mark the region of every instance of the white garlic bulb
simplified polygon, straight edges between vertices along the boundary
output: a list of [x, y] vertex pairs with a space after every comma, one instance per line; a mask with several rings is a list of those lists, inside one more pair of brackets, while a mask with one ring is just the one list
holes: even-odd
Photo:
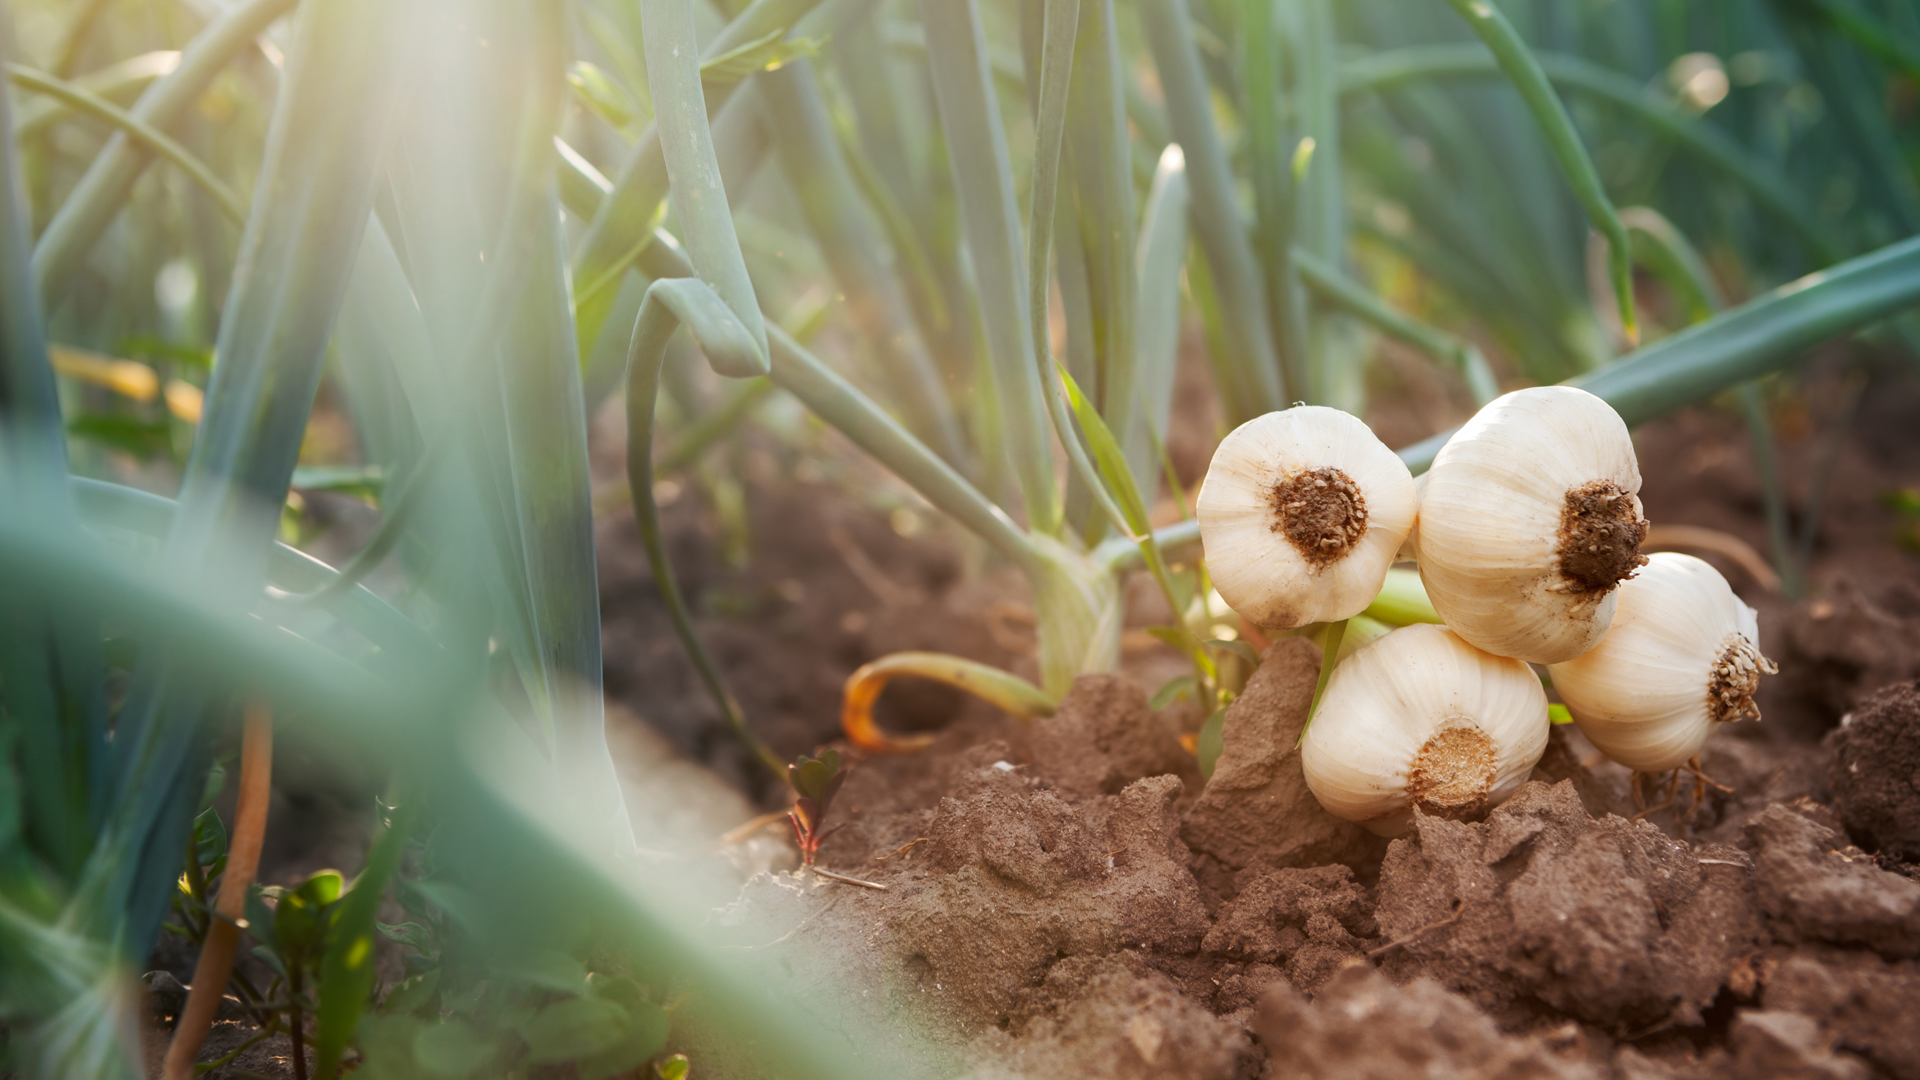
[[1647, 527], [1637, 494], [1642, 481], [1628, 430], [1619, 415], [1600, 398], [1574, 387], [1546, 386], [1511, 392], [1486, 405], [1439, 450], [1420, 495], [1416, 553], [1421, 576], [1435, 609], [1461, 637], [1483, 650], [1536, 663], [1557, 663], [1585, 653], [1605, 636], [1616, 606], [1615, 587], [1645, 561], [1638, 549]]
[[1738, 598], [1723, 577], [1709, 564], [1691, 555], [1657, 552], [1634, 578], [1621, 586], [1612, 628], [1599, 646], [1577, 658], [1549, 667], [1554, 686], [1583, 734], [1611, 759], [1648, 774], [1677, 768], [1694, 757], [1715, 725], [1760, 715], [1753, 699], [1762, 675], [1778, 669], [1758, 651], [1757, 613]]
[[1443, 626], [1418, 624], [1400, 628], [1366, 645], [1336, 667], [1301, 745], [1302, 763], [1308, 787], [1327, 811], [1389, 837], [1409, 830], [1415, 805], [1425, 813], [1454, 817], [1470, 816], [1505, 800], [1525, 782], [1545, 748], [1550, 727], [1547, 699], [1537, 677], [1525, 663], [1480, 651]]
[[1416, 499], [1410, 470], [1360, 419], [1332, 407], [1300, 406], [1254, 418], [1231, 432], [1216, 450], [1196, 503], [1208, 569], [1217, 591], [1234, 610], [1258, 626], [1281, 629], [1349, 618], [1371, 603], [1415, 518]]

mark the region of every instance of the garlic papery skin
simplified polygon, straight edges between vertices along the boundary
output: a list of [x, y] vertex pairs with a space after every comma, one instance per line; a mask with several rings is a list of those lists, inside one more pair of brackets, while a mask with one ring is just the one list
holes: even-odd
[[1479, 651], [1444, 626], [1420, 624], [1400, 628], [1364, 646], [1337, 666], [1301, 745], [1302, 763], [1308, 787], [1327, 811], [1388, 837], [1408, 831], [1415, 805], [1426, 813], [1458, 818], [1475, 815], [1505, 800], [1524, 783], [1546, 747], [1550, 725], [1546, 696], [1537, 677], [1524, 662]]
[[1634, 578], [1622, 585], [1612, 627], [1600, 645], [1577, 658], [1549, 667], [1554, 686], [1583, 735], [1611, 759], [1637, 771], [1655, 773], [1681, 767], [1699, 752], [1709, 733], [1720, 724], [1761, 715], [1753, 697], [1762, 676], [1778, 669], [1760, 653], [1756, 612], [1736, 596], [1724, 578], [1709, 563], [1685, 554], [1656, 552]]
[[1486, 651], [1544, 665], [1569, 660], [1596, 646], [1606, 633], [1614, 614], [1616, 586], [1645, 561], [1638, 549], [1647, 527], [1638, 497], [1641, 475], [1626, 424], [1601, 398], [1573, 387], [1549, 386], [1511, 392], [1481, 409], [1438, 453], [1420, 493], [1416, 557], [1430, 600], [1445, 622], [1465, 640]]
[[1417, 504], [1409, 468], [1356, 417], [1329, 407], [1298, 406], [1252, 419], [1231, 432], [1217, 448], [1199, 494], [1196, 507], [1207, 564], [1215, 589], [1236, 612], [1258, 626], [1280, 630], [1348, 618], [1363, 611], [1378, 593], [1388, 569], [1414, 521]]

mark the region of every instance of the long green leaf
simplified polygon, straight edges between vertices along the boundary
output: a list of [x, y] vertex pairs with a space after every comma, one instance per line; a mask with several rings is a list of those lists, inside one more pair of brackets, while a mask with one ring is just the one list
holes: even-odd
[[883, 357], [883, 370], [894, 400], [917, 435], [959, 468], [967, 469], [969, 458], [958, 423], [958, 410], [931, 355], [922, 343], [897, 272], [886, 260], [888, 240], [863, 205], [852, 172], [841, 150], [809, 62], [792, 63], [764, 77], [769, 90], [762, 97], [787, 176], [838, 284], [856, 334]]
[[1633, 298], [1630, 245], [1628, 237], [1570, 118], [1535, 56], [1504, 15], [1490, 0], [1447, 0], [1489, 48], [1533, 114], [1563, 172], [1593, 225], [1608, 240], [1611, 276], [1622, 323], [1629, 340], [1638, 340], [1638, 322]]
[[984, 37], [975, 0], [922, 0], [921, 15], [928, 32], [930, 66], [971, 261], [999, 410], [1030, 527], [1049, 534], [1059, 530], [1063, 508], [1054, 480], [1046, 407], [1032, 342], [1033, 322], [1046, 314], [1031, 307], [1024, 268], [1017, 255], [1023, 245], [1005, 136], [991, 85]]
[[[1804, 277], [1635, 352], [1614, 363], [1571, 382], [1607, 400], [1629, 425], [1635, 425], [1791, 363], [1801, 352], [1831, 337], [1869, 325], [1920, 303], [1920, 238], [1913, 238]], [[1398, 452], [1415, 472], [1425, 470], [1453, 432], [1444, 432]]]
[[1196, 234], [1206, 257], [1235, 351], [1230, 367], [1236, 376], [1233, 385], [1220, 387], [1229, 421], [1237, 422], [1284, 407], [1289, 397], [1268, 321], [1262, 272], [1247, 237], [1232, 171], [1214, 119], [1212, 94], [1203, 72], [1186, 0], [1142, 0], [1138, 9], [1167, 101], [1169, 123], [1175, 141], [1182, 147], [1193, 188], [1192, 209]]
[[16, 64], [9, 64], [6, 69], [9, 80], [18, 86], [54, 97], [78, 111], [108, 123], [145, 147], [170, 161], [212, 197], [226, 215], [236, 223], [244, 225], [247, 216], [239, 197], [204, 163], [165, 133], [83, 87]]
[[[334, 0], [301, 11], [280, 97], [276, 102], [258, 199], [253, 206], [216, 345], [218, 357], [166, 549], [167, 562], [184, 581], [205, 581], [221, 601], [247, 604], [260, 586], [332, 329], [372, 204], [374, 171], [386, 132], [366, 118], [388, 117], [398, 71], [398, 14], [380, 0]], [[174, 676], [162, 647], [143, 657], [114, 739], [119, 783], [104, 839], [95, 849], [88, 871], [105, 886], [90, 896], [89, 924], [137, 954], [151, 941], [166, 905], [191, 810], [191, 764], [210, 697], [192, 680]]]
[[[1578, 57], [1549, 53], [1534, 54], [1546, 76], [1560, 89], [1582, 93], [1615, 106], [1710, 166], [1724, 178], [1747, 191], [1757, 205], [1793, 230], [1796, 238], [1817, 258], [1828, 262], [1840, 256], [1830, 234], [1808, 213], [1806, 202], [1772, 164], [1758, 158], [1723, 132], [1687, 113], [1633, 79]], [[1498, 60], [1481, 45], [1419, 45], [1343, 62], [1341, 74], [1342, 95], [1385, 91], [1409, 83], [1430, 79], [1497, 76], [1501, 71]]]
[[700, 72], [700, 53], [695, 39], [692, 0], [641, 0], [649, 81], [673, 203], [679, 215], [685, 247], [697, 272], [729, 306], [760, 350], [760, 374], [766, 371], [766, 335], [751, 281], [748, 277], [715, 153]]
[[1148, 198], [1145, 218], [1140, 232], [1137, 265], [1136, 389], [1137, 407], [1124, 438], [1125, 454], [1138, 489], [1145, 494], [1157, 490], [1160, 464], [1158, 449], [1166, 440], [1181, 338], [1180, 306], [1181, 276], [1188, 250], [1189, 189], [1183, 152], [1177, 145], [1169, 145], [1162, 153]]
[[[151, 158], [149, 150], [118, 133], [93, 161], [41, 235], [34, 251], [33, 266], [38, 286], [47, 303], [56, 303], [74, 270], [108, 228]], [[271, 24], [294, 7], [297, 0], [249, 0], [219, 15], [182, 53], [178, 67], [153, 83], [129, 111], [136, 120], [165, 131], [196, 101], [216, 77]]]

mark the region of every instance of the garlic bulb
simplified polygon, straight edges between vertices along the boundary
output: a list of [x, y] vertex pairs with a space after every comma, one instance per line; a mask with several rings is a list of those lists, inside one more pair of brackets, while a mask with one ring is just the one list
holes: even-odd
[[1598, 647], [1576, 658], [1550, 667], [1554, 685], [1582, 733], [1612, 760], [1649, 774], [1679, 767], [1694, 757], [1715, 725], [1760, 715], [1753, 698], [1762, 675], [1778, 669], [1758, 651], [1757, 613], [1741, 601], [1714, 567], [1691, 555], [1655, 553], [1636, 577], [1621, 586], [1612, 628]]
[[1415, 518], [1416, 500], [1410, 470], [1358, 418], [1334, 408], [1298, 406], [1250, 420], [1230, 433], [1215, 452], [1196, 504], [1208, 569], [1217, 591], [1235, 611], [1261, 627], [1281, 629], [1344, 619], [1362, 612], [1373, 599]]
[[1616, 607], [1615, 586], [1646, 561], [1638, 550], [1647, 526], [1637, 494], [1642, 480], [1627, 428], [1617, 413], [1598, 397], [1573, 387], [1549, 386], [1510, 392], [1481, 409], [1438, 453], [1420, 495], [1416, 552], [1421, 576], [1436, 610], [1463, 639], [1488, 652], [1548, 665], [1574, 658], [1596, 645], [1606, 633]]
[[1400, 628], [1366, 645], [1336, 667], [1301, 746], [1306, 783], [1326, 810], [1387, 837], [1407, 832], [1415, 805], [1427, 813], [1452, 817], [1471, 816], [1506, 799], [1523, 784], [1545, 749], [1550, 726], [1546, 697], [1537, 677], [1525, 663], [1480, 651], [1443, 626], [1418, 624]]

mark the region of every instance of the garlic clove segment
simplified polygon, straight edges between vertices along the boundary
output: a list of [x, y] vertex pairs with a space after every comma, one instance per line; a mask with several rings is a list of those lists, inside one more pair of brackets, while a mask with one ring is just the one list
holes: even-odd
[[1448, 629], [1431, 623], [1402, 627], [1362, 647], [1337, 666], [1301, 745], [1302, 763], [1308, 786], [1326, 810], [1387, 837], [1403, 834], [1411, 827], [1413, 808], [1447, 817], [1472, 816], [1507, 799], [1524, 783], [1546, 747], [1550, 726], [1546, 696], [1538, 679], [1524, 662], [1479, 651]]
[[1409, 468], [1356, 417], [1331, 407], [1298, 406], [1252, 419], [1230, 433], [1216, 450], [1198, 497], [1196, 509], [1209, 573], [1219, 594], [1234, 610], [1258, 626], [1280, 629], [1350, 618], [1371, 603], [1415, 518], [1417, 503]]
[[1626, 424], [1604, 400], [1577, 388], [1549, 385], [1509, 393], [1484, 406], [1438, 453], [1420, 493], [1416, 554], [1421, 576], [1436, 610], [1463, 639], [1488, 652], [1545, 665], [1569, 660], [1596, 646], [1608, 630], [1616, 605], [1616, 587], [1646, 561], [1638, 551], [1647, 526], [1637, 494], [1642, 480]]
[[1677, 768], [1696, 755], [1715, 725], [1761, 715], [1753, 697], [1762, 676], [1778, 669], [1760, 653], [1756, 611], [1743, 603], [1712, 565], [1689, 555], [1663, 552], [1650, 555], [1648, 564], [1621, 586], [1612, 628], [1599, 646], [1577, 658], [1549, 667], [1555, 688], [1583, 734], [1607, 756], [1625, 766], [1650, 774]]

